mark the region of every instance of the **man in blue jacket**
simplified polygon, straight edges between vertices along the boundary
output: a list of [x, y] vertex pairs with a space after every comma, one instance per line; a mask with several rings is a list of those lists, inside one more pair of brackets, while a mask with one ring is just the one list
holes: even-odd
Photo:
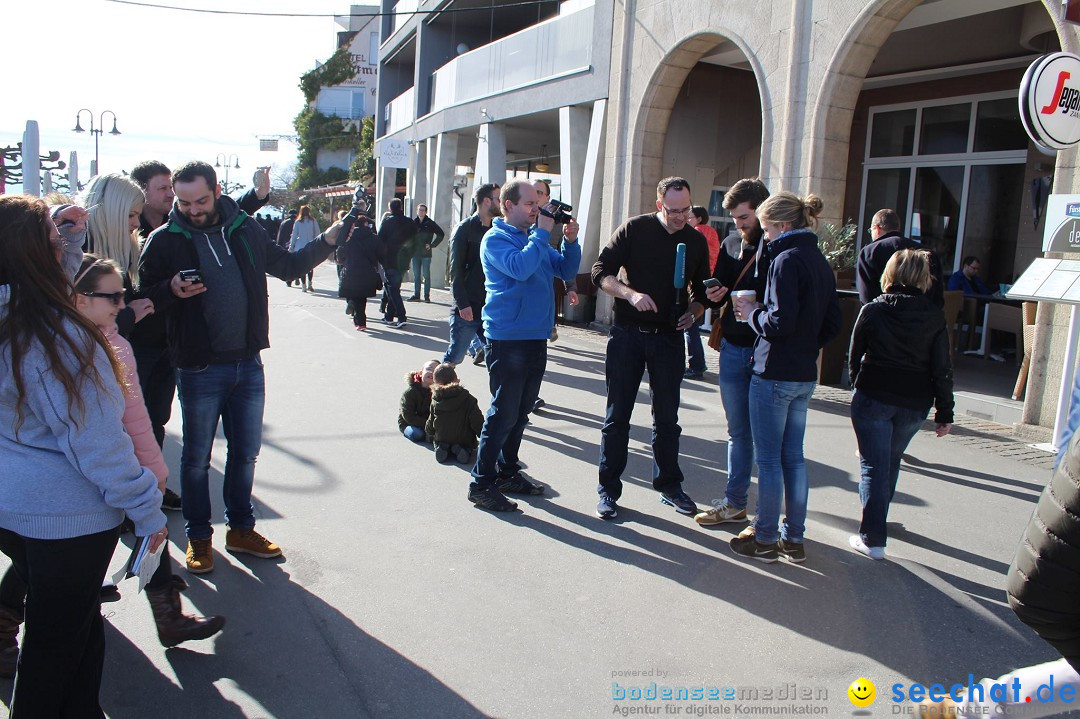
[[539, 393], [546, 365], [547, 344], [554, 321], [553, 281], [556, 276], [568, 281], [576, 276], [581, 254], [575, 231], [566, 234], [559, 251], [551, 247], [548, 240], [555, 221], [551, 216], [541, 214], [536, 191], [527, 181], [514, 179], [501, 188], [502, 218], [496, 217], [481, 244], [481, 262], [486, 280], [487, 299], [482, 312], [483, 326], [488, 342], [487, 359], [492, 400], [482, 430], [468, 498], [479, 507], [495, 512], [513, 512], [518, 506], [506, 498], [503, 493], [540, 495], [545, 488], [521, 476], [518, 452], [529, 412]]

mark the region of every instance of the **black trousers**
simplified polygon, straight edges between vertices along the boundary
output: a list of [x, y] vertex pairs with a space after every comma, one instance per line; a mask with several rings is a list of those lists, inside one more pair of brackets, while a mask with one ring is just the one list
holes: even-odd
[[133, 344], [133, 351], [136, 361], [140, 387], [157, 443], [162, 447], [165, 434], [165, 426], [170, 419], [176, 387], [175, 371], [170, 362], [169, 355], [166, 346], [159, 347], [151, 345]]
[[78, 719], [104, 717], [99, 701], [104, 655], [104, 622], [101, 615], [99, 592], [119, 536], [119, 527], [104, 532], [61, 540], [30, 539], [0, 528], [0, 550], [9, 557], [16, 571], [28, 586], [24, 632], [10, 712], [11, 719], [49, 718]]

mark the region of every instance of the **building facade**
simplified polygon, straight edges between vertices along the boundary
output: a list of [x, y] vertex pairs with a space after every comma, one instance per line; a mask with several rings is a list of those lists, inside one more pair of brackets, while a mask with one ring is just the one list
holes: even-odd
[[[720, 197], [739, 178], [759, 175], [770, 188], [821, 195], [828, 223], [856, 222], [861, 239], [873, 211], [890, 206], [899, 212], [906, 232], [938, 250], [949, 273], [968, 255], [980, 256], [983, 277], [993, 285], [1012, 282], [1041, 252], [1042, 227], [1034, 221], [1031, 186], [1049, 176], [1054, 193], [1080, 192], [1075, 149], [1046, 155], [1029, 141], [1020, 123], [1016, 97], [1026, 67], [1043, 52], [1080, 49], [1078, 27], [1064, 20], [1064, 4], [1054, 0], [774, 0], [768, 3], [710, 0], [641, 0], [630, 2], [571, 0], [500, 9], [470, 0], [385, 0], [380, 57], [378, 138], [405, 140], [410, 148], [409, 195], [438, 209], [437, 221], [453, 224], [454, 192], [514, 174], [553, 178], [554, 195], [574, 204], [583, 226], [583, 274], [610, 233], [629, 216], [653, 210], [657, 179], [677, 173], [691, 181], [695, 203], [708, 206], [713, 224], [726, 228]], [[1068, 311], [1045, 303], [1039, 309], [1023, 423], [1044, 427], [1052, 425], [1057, 407]], [[598, 297], [596, 319], [610, 319], [610, 303]]]

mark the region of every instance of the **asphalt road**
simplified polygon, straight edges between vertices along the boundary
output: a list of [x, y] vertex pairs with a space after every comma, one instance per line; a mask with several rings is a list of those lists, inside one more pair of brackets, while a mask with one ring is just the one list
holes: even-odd
[[[652, 488], [647, 385], [640, 394], [620, 515], [610, 523], [595, 518], [596, 464], [604, 402], [604, 338], [588, 330], [565, 328], [550, 349], [543, 395], [548, 405], [529, 425], [521, 453], [529, 475], [551, 487], [546, 497], [524, 499], [514, 515], [491, 515], [466, 502], [467, 467], [437, 465], [431, 451], [411, 444], [397, 432], [396, 415], [405, 373], [442, 354], [447, 340], [448, 294], [434, 291], [432, 304], [410, 303], [408, 327], [397, 331], [373, 322], [368, 333], [354, 333], [336, 293], [332, 266], [317, 271], [313, 296], [271, 279], [271, 349], [264, 353], [267, 376], [265, 439], [254, 482], [259, 530], [285, 549], [280, 562], [226, 554], [217, 488], [216, 570], [188, 580], [187, 606], [228, 617], [219, 637], [166, 650], [158, 644], [147, 604], [126, 581], [121, 600], [107, 605], [107, 654], [101, 701], [109, 717], [320, 717], [473, 717], [732, 716], [852, 715], [847, 686], [862, 676], [876, 684], [879, 697], [862, 716], [890, 716], [906, 710], [888, 699], [893, 683], [967, 681], [1057, 656], [1014, 618], [1004, 601], [1003, 577], [1048, 471], [972, 441], [972, 432], [940, 440], [922, 431], [909, 449], [890, 517], [889, 562], [872, 562], [847, 548], [859, 517], [855, 441], [841, 393], [824, 391], [812, 406], [806, 443], [811, 485], [806, 564], [762, 565], [735, 557], [726, 545], [742, 524], [704, 530], [659, 502]], [[713, 370], [703, 380], [684, 383], [681, 417], [685, 490], [703, 506], [723, 492], [726, 433]], [[634, 700], [635, 691], [651, 692], [701, 689], [701, 700]], [[486, 372], [466, 362], [461, 381], [486, 404]], [[182, 517], [170, 515], [172, 556], [183, 560]], [[165, 452], [175, 470], [179, 452], [179, 406]], [[214, 452], [212, 483], [220, 484], [226, 446], [220, 437]], [[5, 716], [12, 682], [0, 680], [0, 716]], [[711, 687], [722, 697], [729, 686], [740, 700], [709, 700]]]

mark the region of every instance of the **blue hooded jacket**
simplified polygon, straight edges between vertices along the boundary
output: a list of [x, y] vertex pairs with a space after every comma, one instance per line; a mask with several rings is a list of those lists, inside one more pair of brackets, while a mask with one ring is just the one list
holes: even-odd
[[528, 233], [509, 224], [502, 218], [496, 218], [481, 242], [481, 261], [484, 272], [487, 297], [482, 313], [484, 331], [488, 338], [496, 340], [548, 340], [554, 325], [554, 294], [553, 281], [556, 276], [568, 282], [576, 277], [581, 255], [580, 243], [563, 241], [558, 251], [549, 245], [549, 232], [534, 226]]

